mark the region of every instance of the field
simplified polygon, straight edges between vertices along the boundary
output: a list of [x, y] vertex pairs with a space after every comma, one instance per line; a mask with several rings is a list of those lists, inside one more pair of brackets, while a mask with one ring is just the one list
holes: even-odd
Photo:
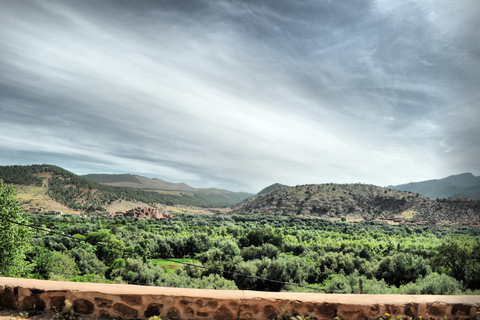
[[32, 208], [45, 208], [49, 210], [56, 211], [60, 211], [65, 214], [78, 214], [79, 212], [57, 202], [51, 199], [46, 193], [47, 189], [43, 187], [29, 186], [20, 186], [18, 189], [18, 197], [21, 203], [25, 209]]

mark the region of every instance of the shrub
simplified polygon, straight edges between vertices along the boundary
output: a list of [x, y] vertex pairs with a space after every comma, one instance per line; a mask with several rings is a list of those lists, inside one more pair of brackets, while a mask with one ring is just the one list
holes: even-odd
[[420, 294], [443, 295], [448, 295], [461, 294], [462, 290], [462, 285], [459, 281], [454, 278], [444, 274], [433, 273], [425, 277], [423, 280], [416, 281], [420, 284]]
[[383, 258], [375, 272], [376, 279], [383, 279], [389, 284], [397, 286], [415, 281], [417, 278], [422, 277], [429, 273], [430, 269], [428, 263], [421, 257], [415, 256], [411, 254], [400, 253], [390, 257]]

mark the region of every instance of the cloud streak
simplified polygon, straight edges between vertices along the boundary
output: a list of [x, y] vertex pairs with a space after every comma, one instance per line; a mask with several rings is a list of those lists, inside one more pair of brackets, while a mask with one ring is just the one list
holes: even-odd
[[78, 173], [130, 172], [203, 187], [218, 187], [255, 192], [274, 182], [289, 184], [336, 182], [363, 182], [384, 185], [435, 178], [467, 171], [480, 175], [479, 160], [479, 120], [480, 46], [476, 40], [478, 4], [474, 1], [445, 2], [431, 1], [361, 1], [354, 4], [341, 1], [206, 1], [181, 2], [167, 1], [4, 1], [0, 6], [0, 126], [0, 163], [5, 164], [28, 163], [54, 163]]

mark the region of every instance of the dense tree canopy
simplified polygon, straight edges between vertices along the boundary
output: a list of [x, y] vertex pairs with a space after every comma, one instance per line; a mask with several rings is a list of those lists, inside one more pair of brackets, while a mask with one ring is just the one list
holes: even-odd
[[25, 254], [29, 247], [28, 237], [30, 233], [27, 228], [17, 224], [25, 222], [19, 211], [19, 203], [16, 197], [16, 188], [12, 185], [6, 185], [0, 178], [0, 275], [5, 276], [18, 276], [23, 274], [28, 271], [29, 267], [25, 260]]
[[[476, 227], [418, 227], [383, 225], [370, 222], [357, 224], [291, 216], [197, 215], [178, 214], [169, 220], [144, 220], [126, 217], [107, 218], [97, 214], [90, 214], [83, 217], [65, 215], [56, 217], [36, 213], [27, 215], [36, 225], [43, 225], [75, 237], [71, 238], [36, 230], [30, 240], [34, 248], [28, 252], [27, 261], [36, 265], [30, 276], [45, 279], [55, 279], [60, 274], [70, 274], [69, 279], [79, 281], [118, 282], [183, 287], [284, 291], [317, 291], [287, 284], [291, 283], [338, 292], [358, 292], [361, 278], [366, 293], [448, 294], [471, 293], [480, 289], [479, 278], [480, 229]], [[53, 256], [62, 261], [63, 270], [49, 264]], [[449, 264], [453, 258], [463, 262], [457, 266]]]

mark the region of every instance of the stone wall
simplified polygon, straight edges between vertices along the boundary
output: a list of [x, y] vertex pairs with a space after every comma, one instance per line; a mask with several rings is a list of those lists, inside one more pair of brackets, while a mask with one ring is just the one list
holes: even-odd
[[479, 318], [480, 304], [480, 296], [424, 296], [402, 295], [343, 295], [333, 294], [287, 293], [188, 289], [110, 284], [99, 284], [49, 281], [0, 277], [0, 307], [9, 309], [34, 310], [53, 313], [74, 312], [78, 314], [101, 318], [138, 318], [145, 319], [158, 314], [162, 319], [211, 319], [218, 320], [241, 319], [275, 319], [279, 316], [288, 315], [308, 315], [315, 319], [332, 319], [338, 317], [342, 319], [373, 319], [385, 316], [392, 318], [399, 316], [418, 319], [456, 319]]

